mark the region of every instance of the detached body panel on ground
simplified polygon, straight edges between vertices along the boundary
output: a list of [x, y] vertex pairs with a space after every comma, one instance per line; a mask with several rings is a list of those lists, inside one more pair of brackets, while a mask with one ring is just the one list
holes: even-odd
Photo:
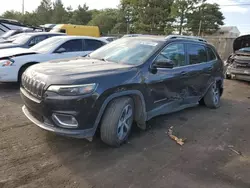
[[[90, 54], [88, 58], [78, 58], [66, 61], [59, 60], [52, 63], [50, 62], [37, 65], [30, 67], [24, 74], [21, 89], [21, 95], [25, 105], [23, 109], [24, 113], [30, 120], [43, 129], [72, 137], [89, 138], [93, 137], [99, 125], [101, 130], [102, 140], [110, 145], [116, 146], [122, 143], [126, 140], [131, 128], [131, 117], [142, 130], [146, 128], [146, 121], [156, 116], [180, 110], [189, 107], [197, 105], [200, 101], [204, 101], [206, 105], [212, 108], [219, 108], [219, 99], [222, 94], [223, 88], [223, 64], [221, 60], [213, 47], [204, 42], [197, 41], [193, 39], [175, 39], [168, 40], [160, 38], [148, 37], [129, 38], [117, 40], [105, 46]], [[122, 135], [120, 126], [126, 134]], [[43, 83], [41, 86], [37, 87], [38, 83]], [[124, 121], [123, 114], [126, 119], [129, 121]], [[115, 135], [118, 130], [119, 134]]]

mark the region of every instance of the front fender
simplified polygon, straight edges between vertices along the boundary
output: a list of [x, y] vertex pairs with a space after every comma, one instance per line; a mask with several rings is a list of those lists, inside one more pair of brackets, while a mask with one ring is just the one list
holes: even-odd
[[141, 107], [141, 111], [136, 110], [135, 119], [135, 120], [140, 128], [144, 129], [146, 128], [146, 124], [145, 123], [147, 119], [146, 107], [144, 98], [142, 93], [138, 90], [129, 90], [127, 91], [123, 91], [112, 94], [108, 97], [105, 100], [102, 105], [100, 109], [97, 117], [95, 122], [94, 129], [96, 130], [107, 107], [110, 102], [114, 99], [125, 96], [128, 96], [132, 97], [135, 103], [135, 106], [138, 107], [138, 104], [136, 104], [136, 103], [140, 102], [135, 100], [138, 100], [133, 97], [138, 97], [141, 102], [140, 106], [139, 107]]

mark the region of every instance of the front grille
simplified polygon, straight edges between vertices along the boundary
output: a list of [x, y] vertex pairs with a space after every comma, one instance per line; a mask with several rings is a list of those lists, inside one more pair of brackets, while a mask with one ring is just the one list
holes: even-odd
[[34, 78], [27, 76], [24, 74], [22, 77], [22, 85], [24, 89], [34, 96], [40, 98], [42, 97], [45, 85], [45, 83], [37, 80]]

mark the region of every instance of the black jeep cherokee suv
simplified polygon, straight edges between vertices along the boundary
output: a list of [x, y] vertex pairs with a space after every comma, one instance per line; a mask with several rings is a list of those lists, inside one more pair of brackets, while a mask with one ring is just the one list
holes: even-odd
[[128, 138], [133, 121], [142, 129], [146, 129], [146, 121], [156, 116], [194, 106], [200, 102], [211, 108], [219, 108], [223, 87], [223, 63], [214, 48], [205, 41], [199, 38], [179, 36], [157, 37], [151, 36], [123, 38], [113, 42], [101, 48], [84, 58], [69, 59], [38, 64], [31, 67], [23, 74], [21, 88], [21, 95], [24, 102], [23, 112], [32, 122], [43, 129], [62, 135], [73, 137], [91, 139], [99, 128], [101, 139], [106, 143], [112, 146], [119, 146]]

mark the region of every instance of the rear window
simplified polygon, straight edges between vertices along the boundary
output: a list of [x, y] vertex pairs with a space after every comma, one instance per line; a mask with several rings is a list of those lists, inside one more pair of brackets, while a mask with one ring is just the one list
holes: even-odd
[[61, 45], [58, 49], [63, 48], [64, 48], [66, 52], [74, 52], [83, 51], [82, 48], [82, 40], [80, 39], [76, 39], [68, 41]]
[[103, 47], [103, 43], [102, 42], [97, 40], [85, 39], [85, 50], [88, 51], [93, 51], [101, 47], [102, 45]]
[[204, 46], [196, 44], [187, 44], [187, 51], [189, 62], [189, 64], [198, 64], [200, 63], [207, 62], [207, 52]]

